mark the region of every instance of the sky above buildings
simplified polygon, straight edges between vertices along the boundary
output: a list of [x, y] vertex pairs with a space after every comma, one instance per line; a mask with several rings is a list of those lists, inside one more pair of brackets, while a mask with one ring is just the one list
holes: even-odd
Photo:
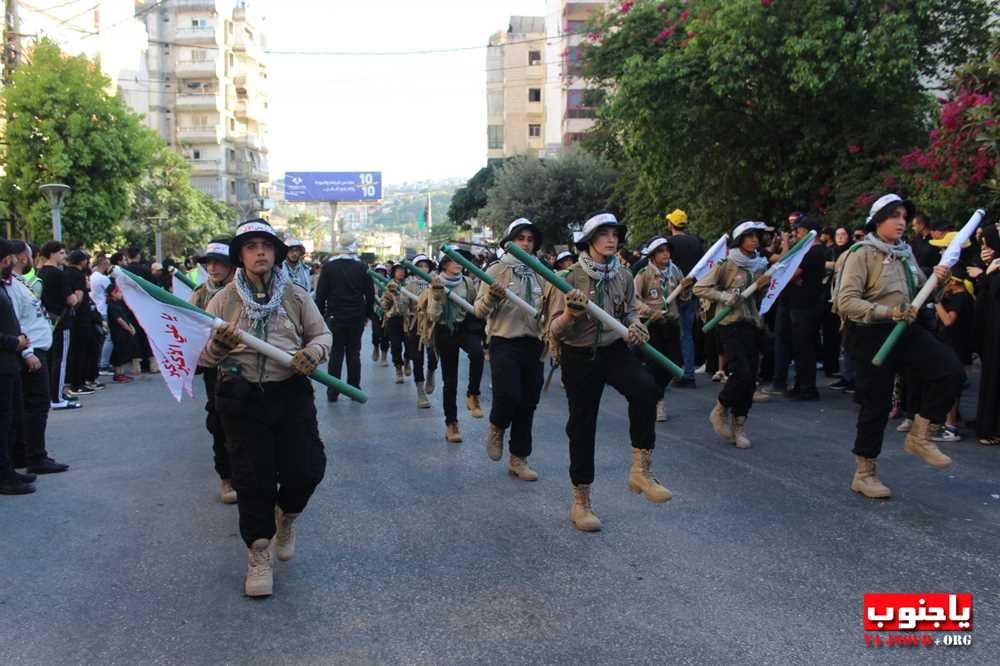
[[[270, 173], [275, 179], [287, 171], [342, 171], [381, 170], [387, 183], [457, 177], [468, 178], [486, 162], [485, 46], [490, 35], [507, 27], [511, 15], [545, 15], [545, 0], [253, 0], [255, 12], [264, 15], [270, 70]], [[426, 54], [356, 55], [360, 53], [438, 50], [465, 49]], [[338, 51], [353, 55], [312, 55], [293, 52]]]

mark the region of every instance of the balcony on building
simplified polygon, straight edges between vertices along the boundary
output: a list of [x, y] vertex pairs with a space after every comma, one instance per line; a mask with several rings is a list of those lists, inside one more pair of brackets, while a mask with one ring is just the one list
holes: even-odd
[[210, 175], [218, 173], [220, 165], [220, 160], [216, 159], [201, 159], [189, 158], [188, 161], [191, 168], [192, 175]]
[[228, 138], [233, 141], [236, 145], [261, 152], [268, 152], [261, 137], [253, 133], [235, 131], [237, 132], [228, 132]]
[[175, 7], [178, 12], [193, 11], [207, 11], [214, 14], [217, 12], [216, 5], [216, 0], [172, 0], [171, 4]]
[[177, 94], [176, 101], [176, 107], [180, 110], [221, 110], [221, 96], [216, 92], [185, 92]]
[[216, 41], [215, 37], [216, 33], [214, 26], [207, 25], [205, 26], [188, 26], [180, 27], [176, 29], [175, 35], [178, 40], [188, 44], [215, 44]]
[[200, 77], [204, 78], [217, 76], [218, 71], [217, 62], [213, 59], [207, 59], [203, 60], [177, 60], [175, 67], [175, 72], [178, 77]]
[[181, 126], [177, 127], [177, 132], [178, 140], [183, 143], [217, 143], [221, 140], [219, 129], [216, 125], [193, 126]]
[[235, 115], [240, 121], [244, 122], [248, 119], [255, 120], [266, 120], [266, 109], [264, 104], [260, 99], [243, 96], [237, 96], [235, 103]]

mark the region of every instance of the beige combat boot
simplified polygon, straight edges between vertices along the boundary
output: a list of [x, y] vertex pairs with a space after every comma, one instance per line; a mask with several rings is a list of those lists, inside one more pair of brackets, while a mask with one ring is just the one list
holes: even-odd
[[388, 367], [389, 363], [388, 358], [388, 350], [381, 350], [381, 361], [380, 363], [381, 367]]
[[271, 596], [273, 589], [273, 566], [269, 539], [256, 539], [248, 550], [248, 567], [245, 582], [245, 595], [252, 597], [258, 597]]
[[851, 485], [852, 490], [869, 498], [889, 498], [892, 492], [878, 479], [876, 474], [877, 470], [875, 461], [861, 456], [855, 456], [856, 460], [857, 468], [852, 480]]
[[659, 400], [656, 405], [656, 422], [666, 422], [668, 419], [664, 400]]
[[745, 432], [745, 424], [747, 419], [746, 415], [741, 417], [733, 416], [733, 442], [737, 448], [746, 449], [751, 447], [751, 443]]
[[273, 540], [277, 557], [281, 561], [289, 561], [294, 557], [296, 540], [293, 524], [300, 514], [287, 514], [283, 512], [281, 508], [276, 506], [275, 513], [276, 532]]
[[473, 418], [481, 418], [484, 416], [480, 405], [479, 396], [475, 395], [469, 395], [467, 398], [467, 408]]
[[633, 493], [642, 494], [649, 501], [655, 503], [663, 503], [669, 501], [672, 497], [671, 492], [658, 482], [651, 471], [652, 455], [652, 450], [632, 448], [632, 460], [628, 480], [628, 487]]
[[489, 458], [494, 461], [499, 461], [502, 459], [504, 444], [504, 435], [506, 431], [490, 423], [487, 435], [486, 444], [486, 450]]
[[402, 366], [395, 366], [395, 383], [400, 384], [404, 383], [403, 369]]
[[916, 415], [904, 443], [904, 451], [921, 458], [925, 463], [939, 469], [946, 468], [952, 464], [952, 459], [941, 452], [938, 446], [931, 439], [930, 431], [931, 425], [928, 419], [920, 415]]
[[222, 479], [220, 485], [220, 499], [223, 504], [235, 504], [237, 501], [237, 494], [233, 487], [230, 479]]
[[428, 399], [423, 386], [419, 383], [416, 384], [417, 398], [417, 407], [422, 409], [426, 408], [430, 408], [430, 403]]
[[508, 464], [508, 473], [523, 481], [537, 481], [539, 477], [537, 473], [528, 466], [527, 459], [511, 455]]
[[429, 395], [433, 393], [435, 389], [435, 385], [434, 372], [428, 372], [425, 377], [424, 388], [425, 392]]
[[141, 375], [141, 360], [137, 358], [131, 359], [132, 375]]
[[463, 440], [457, 423], [451, 423], [446, 425], [446, 440], [450, 443], [461, 443]]
[[717, 401], [709, 416], [709, 421], [718, 435], [726, 441], [733, 442], [734, 436], [730, 421], [728, 409]]
[[590, 498], [590, 485], [573, 485], [574, 499], [574, 503], [571, 508], [570, 515], [570, 520], [578, 530], [586, 532], [593, 532], [600, 531], [602, 527], [601, 522], [592, 510]]

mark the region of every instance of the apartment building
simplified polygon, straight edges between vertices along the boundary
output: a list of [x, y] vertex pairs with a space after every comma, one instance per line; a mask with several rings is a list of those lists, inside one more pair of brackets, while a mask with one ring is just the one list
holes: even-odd
[[16, 66], [29, 60], [31, 51], [36, 43], [43, 38], [53, 40], [66, 54], [83, 55], [96, 61], [110, 81], [109, 93], [120, 92], [127, 103], [139, 113], [146, 113], [146, 92], [148, 77], [144, 55], [147, 44], [146, 30], [141, 19], [135, 17], [136, 5], [135, 0], [106, 0], [98, 3], [87, 2], [41, 3], [5, 2], [9, 14], [6, 18], [10, 25], [9, 46], [11, 62]]
[[545, 31], [549, 38], [546, 43], [545, 58], [545, 135], [547, 139], [546, 153], [556, 153], [563, 147], [571, 145], [580, 139], [594, 124], [594, 111], [586, 105], [585, 93], [588, 88], [587, 82], [581, 77], [580, 46], [585, 41], [587, 21], [594, 12], [604, 10], [609, 4], [608, 0], [573, 1], [569, 0], [546, 0]]
[[268, 112], [267, 83], [268, 72], [264, 56], [265, 41], [258, 22], [244, 2], [228, 0], [168, 0], [162, 3], [146, 0], [136, 3], [136, 13], [144, 17], [148, 34], [147, 65], [150, 79], [147, 121], [172, 147], [189, 160], [192, 170], [192, 184], [201, 191], [240, 210], [245, 218], [268, 206], [267, 122]]
[[512, 16], [507, 30], [499, 32], [490, 37], [486, 60], [487, 80], [487, 160], [501, 159], [515, 155], [540, 156], [545, 147], [545, 66], [543, 60], [545, 45], [545, 21], [543, 17]]

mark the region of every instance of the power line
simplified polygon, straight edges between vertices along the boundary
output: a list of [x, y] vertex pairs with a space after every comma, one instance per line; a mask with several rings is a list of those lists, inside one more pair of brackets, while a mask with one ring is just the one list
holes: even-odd
[[108, 26], [99, 28], [95, 31], [90, 32], [84, 35], [79, 38], [81, 41], [90, 37], [98, 35], [104, 32], [109, 31], [119, 26], [132, 21], [135, 19], [140, 18], [151, 12], [151, 11], [164, 4], [168, 0], [159, 0], [148, 7], [135, 13], [135, 14], [130, 17], [121, 20]]

